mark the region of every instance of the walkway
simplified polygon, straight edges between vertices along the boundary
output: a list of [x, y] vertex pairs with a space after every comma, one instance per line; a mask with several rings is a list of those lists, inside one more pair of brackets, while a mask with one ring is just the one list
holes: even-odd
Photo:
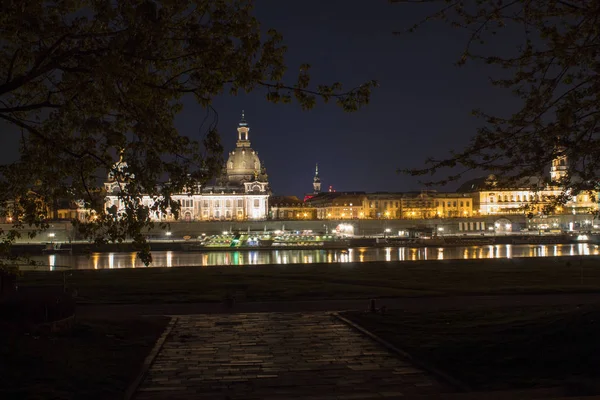
[[254, 313], [246, 314], [180, 316], [135, 396], [135, 400], [187, 399], [270, 399], [310, 400], [372, 399], [397, 398], [408, 395], [429, 395], [451, 390], [423, 371], [402, 360], [375, 342], [361, 335], [345, 324], [326, 313]]

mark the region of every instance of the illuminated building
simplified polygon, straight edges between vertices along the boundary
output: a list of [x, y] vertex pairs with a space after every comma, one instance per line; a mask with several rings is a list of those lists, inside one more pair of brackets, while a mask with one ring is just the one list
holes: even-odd
[[322, 193], [312, 198], [308, 199], [306, 203], [316, 209], [316, 219], [332, 219], [336, 220], [353, 219], [361, 219], [366, 218], [367, 202], [367, 196], [362, 192], [330, 192], [326, 193]]
[[[257, 152], [250, 147], [249, 127], [242, 112], [242, 118], [237, 128], [238, 136], [236, 146], [230, 153], [224, 168], [224, 173], [211, 185], [200, 187], [198, 194], [180, 193], [172, 196], [174, 201], [178, 201], [181, 205], [179, 219], [185, 221], [260, 220], [266, 219], [268, 212], [268, 200], [270, 192], [266, 171], [259, 158]], [[119, 184], [111, 173], [108, 180], [105, 184], [107, 208], [115, 206], [119, 209], [123, 208], [122, 200], [117, 195], [120, 189]], [[155, 220], [172, 220], [174, 215], [157, 213], [151, 216]], [[143, 196], [142, 201], [145, 205], [152, 205], [152, 199], [148, 196]], [[115, 168], [123, 170], [127, 163], [120, 159]]]
[[[550, 171], [550, 184], [537, 177], [526, 177], [513, 184], [509, 187], [500, 185], [495, 175], [474, 179], [467, 182], [459, 188], [457, 192], [468, 193], [473, 197], [474, 207], [482, 215], [496, 215], [525, 214], [529, 213], [536, 214], [548, 213], [547, 209], [557, 197], [564, 193], [559, 183], [566, 178], [568, 166], [566, 155], [561, 154], [553, 160]], [[589, 213], [598, 209], [598, 205], [589, 193], [579, 193], [571, 198], [565, 205], [554, 209], [551, 214], [576, 214]]]
[[393, 219], [401, 218], [401, 210], [402, 194], [398, 193], [376, 192], [378, 193], [371, 193], [367, 194], [368, 208], [367, 212], [365, 214], [365, 218], [378, 219], [378, 218]]
[[311, 220], [316, 218], [317, 209], [302, 201], [297, 196], [273, 196], [269, 199], [270, 213], [270, 218], [274, 220]]
[[473, 199], [469, 194], [461, 193], [434, 193], [435, 203], [435, 217], [445, 218], [460, 217], [470, 217], [474, 215], [473, 208]]

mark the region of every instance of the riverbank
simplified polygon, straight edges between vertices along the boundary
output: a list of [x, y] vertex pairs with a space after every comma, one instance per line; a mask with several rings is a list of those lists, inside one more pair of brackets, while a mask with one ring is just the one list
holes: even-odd
[[[341, 238], [325, 242], [321, 245], [313, 244], [291, 244], [283, 246], [206, 246], [197, 241], [175, 240], [155, 240], [148, 242], [152, 251], [211, 252], [234, 251], [282, 250], [324, 250], [345, 249], [363, 247], [381, 248], [386, 247], [404, 247], [417, 248], [444, 247], [479, 246], [518, 244], [547, 245], [582, 243], [600, 243], [600, 237], [589, 235], [585, 241], [577, 240], [577, 236], [563, 235], [515, 235], [489, 236], [455, 236], [437, 237], [429, 239], [373, 238]], [[33, 256], [47, 254], [82, 254], [132, 252], [136, 251], [131, 242], [98, 244], [86, 242], [70, 242], [68, 243], [57, 243], [52, 246], [47, 243], [28, 243], [14, 244], [11, 248], [12, 255], [27, 256]]]
[[102, 270], [70, 270], [62, 272], [38, 271], [23, 271], [18, 282], [19, 286], [61, 286], [64, 282], [77, 293], [77, 301], [81, 304], [136, 304], [218, 302], [233, 297], [239, 302], [344, 299], [363, 299], [393, 297], [419, 297], [495, 294], [556, 293], [583, 293], [600, 291], [600, 258], [596, 256], [505, 259], [346, 263], [215, 267], [141, 268]]

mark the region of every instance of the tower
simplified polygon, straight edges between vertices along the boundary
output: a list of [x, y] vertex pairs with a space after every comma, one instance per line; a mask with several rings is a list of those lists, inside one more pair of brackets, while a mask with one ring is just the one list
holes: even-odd
[[249, 128], [248, 124], [245, 119], [245, 114], [243, 110], [242, 111], [242, 116], [237, 128], [238, 134], [238, 139], [237, 144], [236, 142], [237, 147], [250, 147], [249, 134]]
[[550, 172], [551, 182], [561, 182], [567, 175], [568, 166], [568, 162], [566, 154], [566, 149], [563, 145], [556, 146], [555, 153], [556, 155], [552, 161], [552, 164]]
[[316, 165], [314, 178], [313, 179], [313, 185], [314, 193], [316, 194], [320, 193], [321, 189], [321, 182], [319, 177], [318, 168], [318, 162]]

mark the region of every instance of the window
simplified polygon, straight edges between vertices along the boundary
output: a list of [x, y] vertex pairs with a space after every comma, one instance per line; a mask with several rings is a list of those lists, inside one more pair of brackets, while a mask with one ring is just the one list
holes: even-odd
[[216, 207], [220, 207], [220, 203], [219, 200], [215, 200], [214, 205]]
[[463, 207], [464, 205], [463, 201], [460, 202], [460, 207]]
[[204, 208], [208, 208], [209, 206], [209, 202], [208, 200], [204, 200], [203, 202], [203, 206]]
[[243, 201], [242, 199], [238, 199], [237, 202], [237, 207], [241, 208], [242, 206], [243, 208]]
[[453, 207], [456, 207], [457, 205], [457, 201], [454, 201], [453, 203]]
[[[465, 205], [466, 203], [466, 207], [469, 207], [470, 205], [469, 201], [466, 201]], [[492, 201], [493, 203], [493, 199], [492, 197]]]
[[383, 207], [386, 208], [387, 208], [387, 201], [383, 203]]
[[226, 207], [229, 207], [227, 208], [231, 207], [231, 200], [226, 200]]
[[215, 218], [219, 218], [220, 216], [220, 214], [219, 210], [215, 210], [214, 214]]
[[229, 218], [227, 219], [231, 218], [231, 213], [228, 209], [226, 212], [226, 218]]
[[447, 203], [448, 208], [449, 207], [451, 207], [451, 203], [449, 200]]
[[436, 207], [439, 207], [439, 201], [436, 201], [435, 203]]
[[254, 199], [254, 208], [259, 208], [259, 199]]

